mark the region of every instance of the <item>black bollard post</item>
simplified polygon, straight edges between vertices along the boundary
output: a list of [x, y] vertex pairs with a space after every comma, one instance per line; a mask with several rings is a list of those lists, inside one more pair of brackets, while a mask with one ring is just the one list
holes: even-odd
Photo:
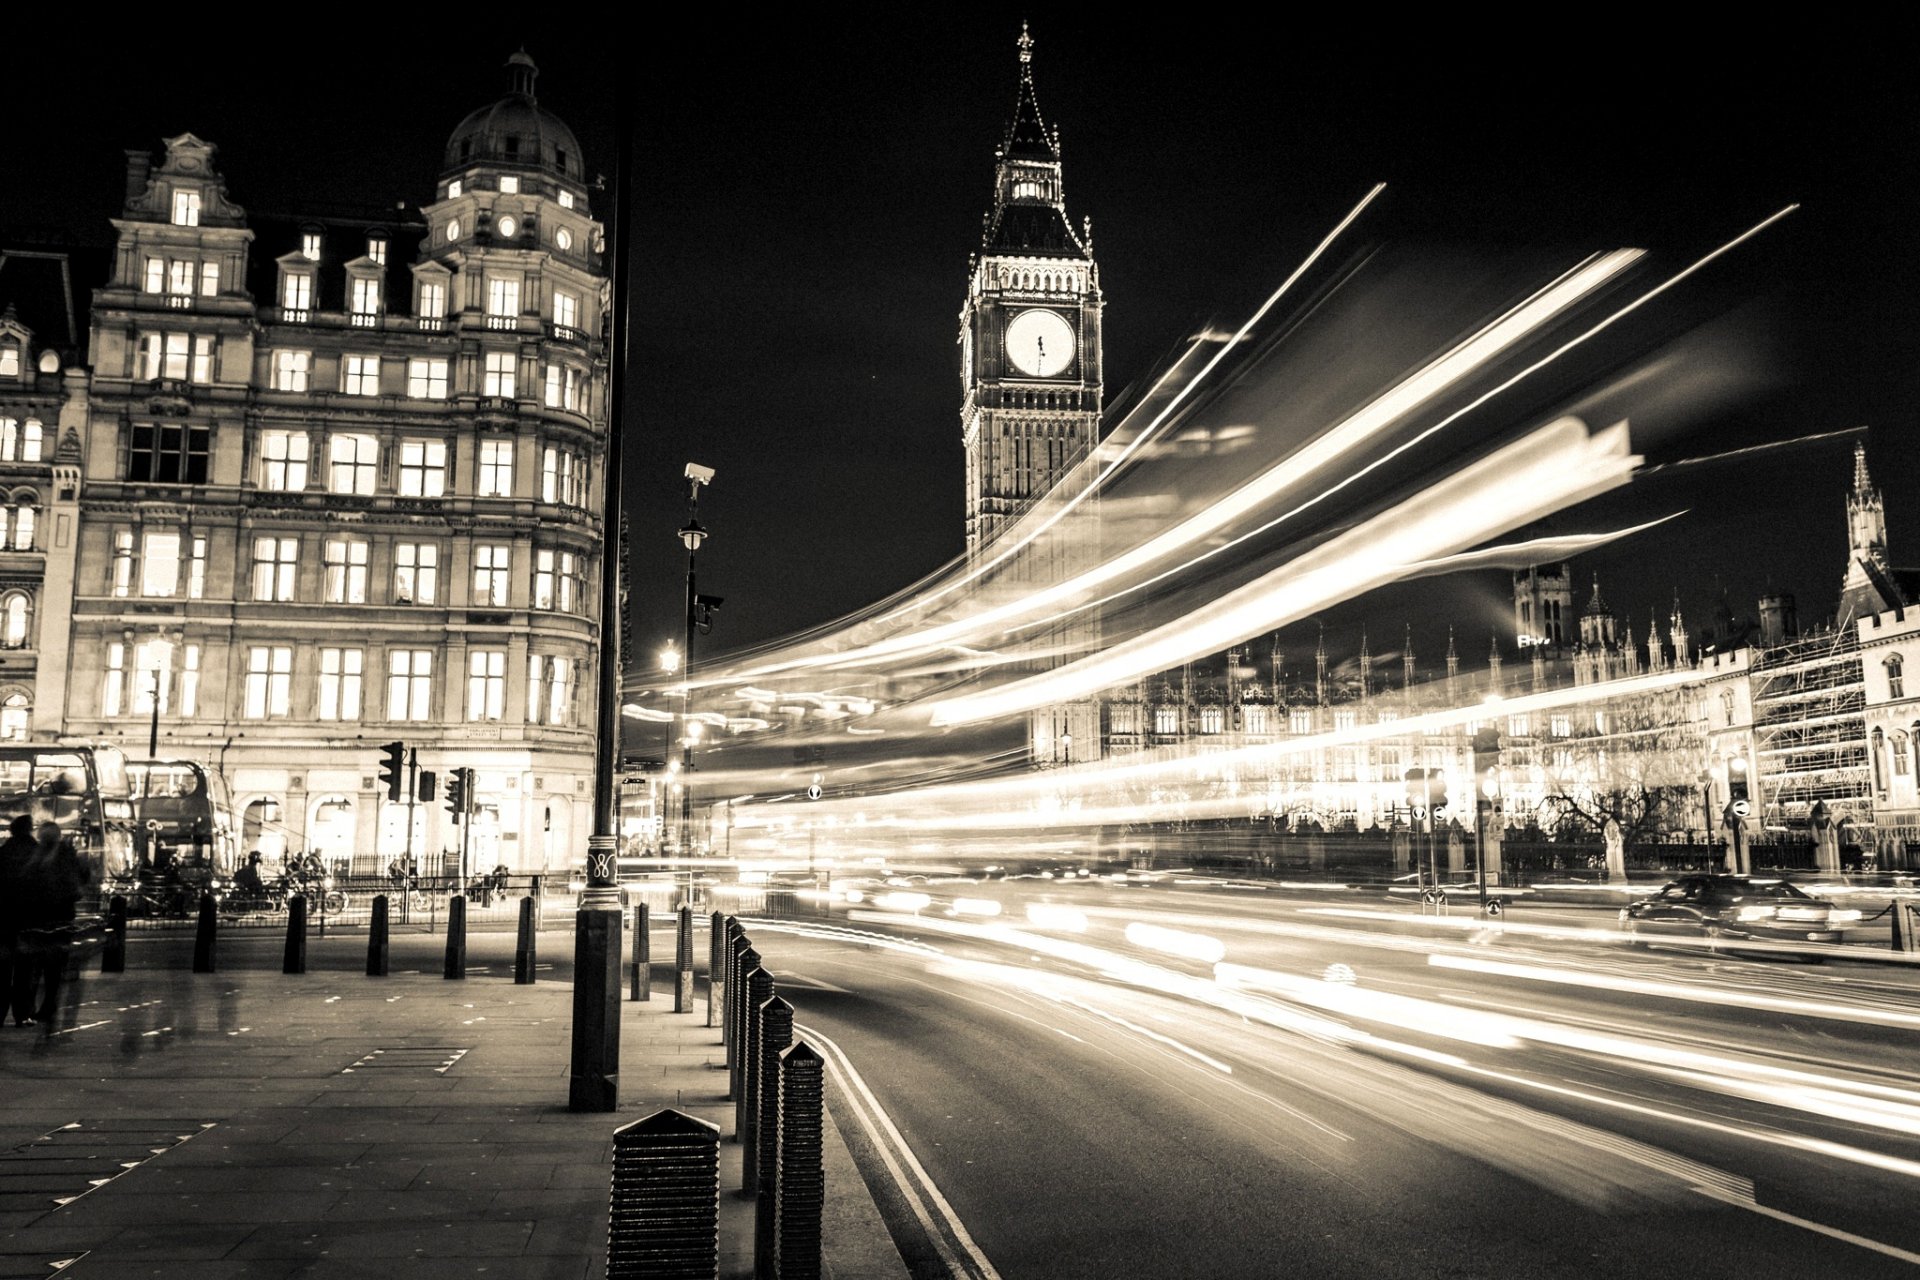
[[689, 1013], [693, 1011], [694, 968], [692, 934], [692, 911], [690, 906], [682, 904], [677, 914], [676, 978], [674, 1013]]
[[793, 1040], [793, 1007], [783, 997], [775, 996], [762, 1006], [760, 1016], [762, 1021], [757, 1123], [753, 1156], [757, 1176], [743, 1186], [755, 1196], [755, 1271], [757, 1276], [773, 1275], [774, 1194], [777, 1174], [779, 1097], [782, 1056]]
[[634, 959], [630, 973], [630, 987], [629, 998], [633, 1001], [650, 1001], [651, 989], [650, 906], [643, 900], [634, 907]]
[[774, 1198], [773, 1275], [782, 1280], [815, 1280], [822, 1275], [822, 1236], [825, 1191], [822, 1152], [824, 1100], [823, 1059], [807, 1043], [798, 1040], [781, 1055], [778, 1154]]
[[289, 901], [287, 931], [283, 954], [283, 974], [302, 974], [306, 973], [307, 933], [307, 898], [303, 895], [296, 895]]
[[515, 956], [515, 985], [529, 985], [536, 982], [535, 971], [537, 945], [537, 933], [535, 925], [535, 902], [531, 896], [521, 898]]
[[[761, 966], [759, 954], [750, 945], [743, 951], [739, 952], [736, 961], [736, 978], [728, 1012], [729, 1021], [732, 1038], [728, 1057], [729, 1077], [727, 1100], [739, 1101], [741, 1094], [741, 1080], [745, 1062], [747, 991], [753, 974], [759, 971]], [[738, 1140], [737, 1125], [734, 1136]]]
[[727, 1058], [729, 1066], [733, 1066], [736, 1037], [737, 1007], [742, 972], [739, 958], [751, 948], [751, 942], [745, 933], [736, 927], [736, 931], [730, 942], [726, 958], [726, 1001], [723, 1013], [724, 1019], [723, 1039], [728, 1049]]
[[775, 995], [772, 973], [761, 966], [750, 973], [745, 986], [741, 1065], [735, 1099], [736, 1108], [734, 1137], [745, 1149], [742, 1191], [750, 1193], [754, 1184], [752, 1147], [755, 1142], [760, 1059], [761, 1007]]
[[449, 901], [443, 977], [449, 980], [463, 980], [466, 975], [466, 913], [467, 901], [464, 896], [453, 896]]
[[726, 921], [722, 913], [716, 911], [711, 914], [709, 924], [708, 995], [705, 1025], [710, 1029], [718, 1024], [718, 1012], [724, 989], [721, 960], [721, 950], [725, 940]]
[[606, 1280], [653, 1280], [658, 1276], [713, 1277], [718, 1274], [719, 1129], [716, 1125], [673, 1109], [665, 1109], [614, 1131]]
[[201, 901], [193, 958], [193, 973], [216, 973], [217, 910], [216, 901], [211, 894], [204, 894]]
[[101, 953], [101, 973], [121, 973], [125, 971], [125, 956], [127, 917], [127, 901], [123, 895], [115, 895], [110, 899], [107, 916], [107, 937]]
[[1891, 918], [1891, 949], [1895, 952], [1913, 952], [1916, 948], [1915, 915], [1920, 909], [1896, 898], [1889, 904], [1889, 914]]
[[389, 977], [389, 900], [387, 895], [381, 894], [373, 898], [369, 926], [366, 971], [367, 976]]

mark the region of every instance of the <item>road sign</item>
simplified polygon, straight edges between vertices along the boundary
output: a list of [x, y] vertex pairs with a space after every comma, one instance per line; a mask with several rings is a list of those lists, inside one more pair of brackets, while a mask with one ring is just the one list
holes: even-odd
[[823, 794], [821, 775], [816, 774], [807, 790], [808, 797], [812, 800], [819, 800]]
[[1731, 802], [1729, 809], [1734, 816], [1743, 819], [1747, 818], [1750, 814], [1751, 808], [1750, 803], [1745, 797]]

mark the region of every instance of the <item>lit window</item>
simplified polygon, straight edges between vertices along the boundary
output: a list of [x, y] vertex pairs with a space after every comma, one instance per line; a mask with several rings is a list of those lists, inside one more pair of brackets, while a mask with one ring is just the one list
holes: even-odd
[[274, 353], [272, 389], [276, 391], [293, 392], [305, 392], [309, 390], [312, 359], [312, 352], [303, 350], [281, 350]]
[[572, 209], [575, 205], [575, 197], [570, 191], [562, 190], [558, 194], [558, 201], [561, 207]]
[[102, 716], [113, 717], [120, 714], [124, 694], [125, 676], [125, 645], [116, 642], [108, 646], [106, 679], [103, 685]]
[[9, 507], [6, 512], [6, 527], [0, 531], [5, 546], [13, 550], [28, 551], [33, 550], [38, 510], [32, 505], [33, 497], [23, 497], [17, 505]]
[[1571, 717], [1564, 714], [1556, 714], [1551, 717], [1550, 726], [1551, 735], [1555, 737], [1568, 737], [1571, 733]]
[[292, 648], [284, 646], [255, 646], [249, 648], [243, 716], [253, 719], [288, 716], [289, 712]]
[[22, 649], [28, 647], [30, 626], [29, 611], [27, 597], [21, 593], [13, 593], [6, 598], [4, 609], [4, 633], [0, 637], [0, 645], [7, 649]]
[[313, 261], [319, 261], [322, 251], [322, 234], [317, 232], [306, 232], [301, 234], [301, 253], [303, 257]]
[[194, 599], [204, 598], [205, 592], [208, 541], [205, 535], [194, 535], [191, 540], [191, 556], [189, 564], [188, 597]]
[[422, 281], [419, 286], [418, 316], [425, 320], [443, 320], [446, 313], [447, 290], [443, 283], [432, 281]]
[[502, 175], [498, 181], [498, 191], [503, 194], [517, 194], [520, 190], [520, 184], [517, 176], [509, 175]]
[[31, 717], [31, 703], [25, 694], [16, 692], [7, 696], [0, 704], [0, 741], [23, 741], [27, 738]]
[[403, 440], [401, 447], [399, 486], [399, 495], [414, 497], [439, 497], [445, 493], [446, 458], [446, 443], [441, 440]]
[[459, 219], [455, 218], [449, 220], [445, 231], [446, 239], [451, 242], [460, 238], [462, 229]]
[[505, 607], [509, 603], [510, 581], [510, 547], [505, 545], [483, 544], [474, 547], [474, 563], [472, 604]]
[[1247, 732], [1253, 734], [1263, 734], [1268, 732], [1268, 708], [1263, 705], [1249, 705], [1244, 708], [1245, 726]]
[[445, 358], [410, 358], [408, 364], [408, 394], [410, 398], [445, 400], [449, 393], [449, 361]]
[[183, 189], [174, 191], [171, 222], [175, 225], [186, 226], [198, 226], [200, 221], [201, 195], [197, 189]]
[[200, 674], [200, 646], [196, 644], [184, 644], [183, 668], [181, 676], [180, 715], [193, 718], [198, 712], [197, 701], [198, 685]]
[[377, 323], [381, 297], [381, 283], [378, 278], [358, 277], [352, 281], [351, 315], [350, 320], [355, 327], [372, 327]]
[[0, 343], [0, 376], [18, 377], [21, 371], [20, 348], [16, 343]]
[[1179, 731], [1179, 716], [1176, 708], [1162, 706], [1154, 708], [1154, 734], [1164, 736], [1176, 735]]
[[176, 307], [190, 307], [195, 287], [195, 264], [190, 261], [174, 261], [169, 263], [168, 282], [169, 305]]
[[394, 604], [435, 604], [437, 594], [438, 546], [433, 544], [399, 543], [395, 548]]
[[424, 721], [430, 718], [432, 671], [432, 650], [389, 650], [388, 719]]
[[210, 450], [210, 427], [178, 424], [136, 424], [130, 429], [127, 480], [157, 483], [206, 483]]
[[484, 440], [479, 445], [479, 470], [477, 495], [483, 497], [511, 497], [513, 489], [513, 442], [509, 440]]
[[485, 357], [483, 384], [483, 395], [488, 397], [515, 398], [515, 368], [517, 357], [511, 352], [488, 352]]
[[528, 717], [530, 723], [564, 725], [570, 722], [572, 661], [568, 659], [534, 654], [529, 657]]
[[512, 238], [518, 230], [518, 224], [512, 216], [502, 216], [497, 223], [498, 234], [503, 238]]
[[1904, 699], [1904, 667], [1903, 656], [1899, 654], [1892, 654], [1884, 662], [1887, 675], [1890, 699]]
[[209, 261], [201, 264], [200, 271], [200, 294], [204, 297], [216, 297], [220, 291], [220, 268], [218, 263]]
[[555, 601], [555, 570], [556, 554], [553, 550], [541, 549], [536, 552], [536, 559], [533, 590], [533, 606], [537, 609], [553, 609]]
[[557, 407], [576, 412], [579, 408], [580, 377], [576, 369], [549, 363], [546, 367], [545, 393], [544, 402], [549, 407]]
[[143, 531], [141, 553], [141, 595], [149, 597], [170, 597], [176, 594], [179, 584], [181, 538], [177, 531], [150, 531]]
[[141, 334], [138, 350], [139, 378], [146, 381], [163, 378], [175, 381], [189, 381], [204, 385], [212, 382], [213, 340], [212, 335], [191, 335], [184, 333], [148, 333]]
[[504, 714], [506, 652], [502, 650], [471, 650], [469, 654], [469, 682], [467, 719], [471, 721], [500, 720]]
[[567, 251], [572, 248], [573, 240], [572, 232], [564, 227], [555, 230], [555, 246], [562, 251]]
[[37, 418], [28, 418], [23, 422], [16, 418], [0, 416], [0, 462], [35, 462], [41, 459], [44, 436], [43, 424]]
[[384, 237], [370, 236], [367, 242], [367, 256], [371, 261], [384, 266], [387, 261], [387, 241]]
[[520, 281], [516, 278], [490, 277], [487, 282], [488, 288], [487, 315], [492, 318], [517, 319], [520, 313]]
[[1525, 737], [1530, 734], [1530, 718], [1525, 715], [1516, 715], [1509, 718], [1509, 732], [1512, 736]]
[[211, 335], [193, 335], [190, 379], [194, 384], [207, 385], [213, 381], [213, 339]]
[[300, 491], [306, 489], [308, 477], [309, 443], [306, 432], [279, 430], [267, 430], [262, 435], [262, 461], [261, 488], [275, 491]]
[[110, 588], [113, 596], [120, 598], [128, 597], [131, 593], [134, 561], [134, 534], [128, 529], [115, 530], [113, 556], [111, 567]]
[[569, 451], [552, 447], [544, 449], [542, 479], [542, 501], [573, 506], [583, 506], [586, 480], [586, 463], [584, 458]]
[[343, 360], [343, 390], [346, 395], [373, 396], [379, 394], [380, 357], [373, 355], [346, 355]]
[[143, 291], [150, 294], [159, 294], [163, 292], [166, 280], [166, 264], [163, 258], [155, 257], [147, 257], [144, 262]]
[[569, 293], [556, 291], [554, 295], [554, 324], [569, 329], [577, 328], [579, 304], [577, 297]]
[[257, 601], [287, 602], [294, 600], [297, 572], [298, 537], [259, 537], [254, 540], [252, 598]]
[[1225, 726], [1224, 708], [1211, 706], [1201, 708], [1200, 721], [1200, 731], [1205, 734], [1218, 734], [1224, 732]]
[[377, 473], [378, 443], [372, 435], [341, 433], [332, 436], [329, 441], [329, 490], [333, 493], [367, 495], [374, 494]]
[[324, 600], [328, 603], [365, 603], [370, 544], [361, 539], [327, 539], [324, 545]]
[[129, 710], [134, 715], [151, 716], [156, 708], [156, 697], [160, 713], [169, 713], [173, 645], [165, 641], [155, 640], [136, 645], [133, 652], [135, 678], [132, 686], [134, 694]]
[[1302, 709], [1291, 711], [1289, 715], [1289, 731], [1296, 735], [1305, 735], [1313, 732], [1313, 720], [1312, 713], [1307, 710]]
[[307, 320], [311, 308], [313, 279], [310, 274], [303, 272], [288, 272], [282, 277], [281, 302], [284, 319], [300, 322]]
[[363, 676], [364, 654], [363, 649], [323, 647], [320, 651], [317, 716], [319, 720], [354, 721], [360, 719], [361, 689]]
[[453, 199], [460, 197], [463, 193], [463, 184], [461, 180], [456, 179], [449, 182], [447, 187], [446, 198]]
[[1334, 713], [1334, 728], [1336, 732], [1349, 731], [1356, 727], [1356, 713], [1351, 710], [1341, 710]]

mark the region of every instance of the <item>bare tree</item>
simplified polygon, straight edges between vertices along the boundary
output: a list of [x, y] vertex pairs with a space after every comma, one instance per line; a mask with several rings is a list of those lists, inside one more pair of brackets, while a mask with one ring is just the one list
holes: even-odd
[[1627, 848], [1653, 842], [1662, 835], [1687, 830], [1699, 799], [1698, 782], [1707, 762], [1705, 724], [1696, 701], [1680, 691], [1672, 690], [1574, 707], [1565, 715], [1567, 734], [1538, 736], [1528, 748], [1545, 781], [1538, 819], [1542, 829], [1570, 834], [1576, 831], [1601, 832], [1608, 818], [1617, 823]]

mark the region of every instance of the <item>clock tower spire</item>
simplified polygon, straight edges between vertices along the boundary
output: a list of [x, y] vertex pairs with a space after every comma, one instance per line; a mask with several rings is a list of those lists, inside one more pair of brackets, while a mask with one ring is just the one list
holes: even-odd
[[1060, 138], [1041, 115], [1033, 78], [1033, 39], [1024, 26], [1018, 42], [1019, 80], [1014, 110], [996, 154], [994, 189], [960, 316], [963, 441], [966, 453], [966, 533], [969, 552], [975, 554], [1001, 525], [1055, 486], [1096, 444], [1102, 399], [1101, 316], [1103, 303], [1089, 236], [1075, 229], [1064, 210]]

